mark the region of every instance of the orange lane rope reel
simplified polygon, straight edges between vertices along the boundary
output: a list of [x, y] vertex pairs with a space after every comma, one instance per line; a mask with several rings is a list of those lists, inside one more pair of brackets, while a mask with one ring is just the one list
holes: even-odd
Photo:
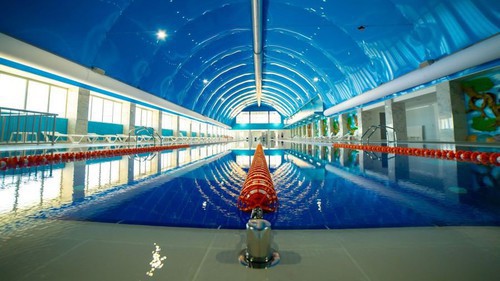
[[238, 198], [238, 208], [243, 211], [247, 212], [259, 207], [263, 210], [268, 212], [272, 212], [276, 210], [278, 206], [278, 200], [267, 164], [263, 150], [261, 145], [259, 144], [256, 150], [246, 179], [243, 185], [243, 187]]

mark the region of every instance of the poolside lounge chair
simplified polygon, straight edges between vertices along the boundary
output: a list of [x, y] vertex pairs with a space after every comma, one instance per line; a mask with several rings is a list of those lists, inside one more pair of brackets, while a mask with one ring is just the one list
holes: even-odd
[[73, 143], [79, 143], [88, 137], [86, 136], [88, 135], [74, 134], [65, 134], [55, 131], [54, 132], [50, 131], [45, 131], [41, 133], [44, 135], [46, 141], [48, 142], [55, 141], [53, 142], [64, 141], [69, 141]]

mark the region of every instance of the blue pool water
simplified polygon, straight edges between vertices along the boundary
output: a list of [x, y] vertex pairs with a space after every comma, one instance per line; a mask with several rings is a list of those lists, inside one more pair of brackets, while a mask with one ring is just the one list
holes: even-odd
[[[281, 149], [266, 150], [280, 205], [277, 212], [264, 215], [276, 229], [318, 229], [419, 226], [477, 225], [500, 225], [500, 167], [486, 166], [467, 163], [417, 157], [378, 155], [367, 154], [361, 151], [313, 146], [294, 145]], [[245, 149], [227, 150], [226, 146], [210, 146], [134, 156], [128, 156], [61, 164], [51, 167], [38, 167], [36, 171], [5, 171], [0, 187], [0, 196], [10, 194], [17, 197], [10, 201], [4, 199], [0, 202], [18, 202], [0, 207], [0, 216], [8, 216], [10, 207], [20, 209], [19, 202], [26, 202], [25, 194], [36, 193], [35, 203], [25, 203], [32, 212], [26, 212], [30, 217], [144, 225], [243, 229], [250, 215], [237, 210], [236, 203], [253, 151]], [[22, 186], [10, 184], [10, 177], [15, 175], [28, 182], [31, 176], [32, 184]], [[45, 183], [40, 188], [32, 182], [41, 182]]]

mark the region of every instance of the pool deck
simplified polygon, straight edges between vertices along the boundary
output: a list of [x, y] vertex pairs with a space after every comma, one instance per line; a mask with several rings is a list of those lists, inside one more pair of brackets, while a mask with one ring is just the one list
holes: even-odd
[[[176, 228], [84, 222], [49, 220], [38, 223], [37, 227], [0, 237], [0, 280], [14, 281], [19, 280], [154, 280], [288, 280], [399, 280], [483, 280], [497, 280], [500, 275], [500, 227], [429, 227], [327, 230], [275, 230], [273, 247], [281, 254], [281, 263], [269, 269], [251, 269], [240, 265], [237, 259], [239, 253], [245, 246], [245, 232], [240, 230]], [[152, 277], [146, 274], [151, 268], [155, 243], [161, 248], [158, 257], [165, 257], [163, 267], [154, 271]]]

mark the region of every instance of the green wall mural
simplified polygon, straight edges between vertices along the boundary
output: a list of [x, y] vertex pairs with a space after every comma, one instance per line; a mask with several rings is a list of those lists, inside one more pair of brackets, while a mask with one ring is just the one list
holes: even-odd
[[331, 128], [333, 135], [337, 135], [338, 134], [340, 130], [339, 118], [340, 117], [336, 116], [332, 118], [331, 123], [332, 128]]
[[350, 135], [354, 135], [355, 133], [358, 129], [358, 118], [357, 113], [353, 112], [355, 113], [348, 113], [347, 116], [347, 129]]
[[462, 88], [465, 95], [465, 98], [468, 127], [468, 135], [467, 140], [472, 141], [500, 142], [500, 104], [499, 100], [500, 84], [500, 69], [462, 81]]

